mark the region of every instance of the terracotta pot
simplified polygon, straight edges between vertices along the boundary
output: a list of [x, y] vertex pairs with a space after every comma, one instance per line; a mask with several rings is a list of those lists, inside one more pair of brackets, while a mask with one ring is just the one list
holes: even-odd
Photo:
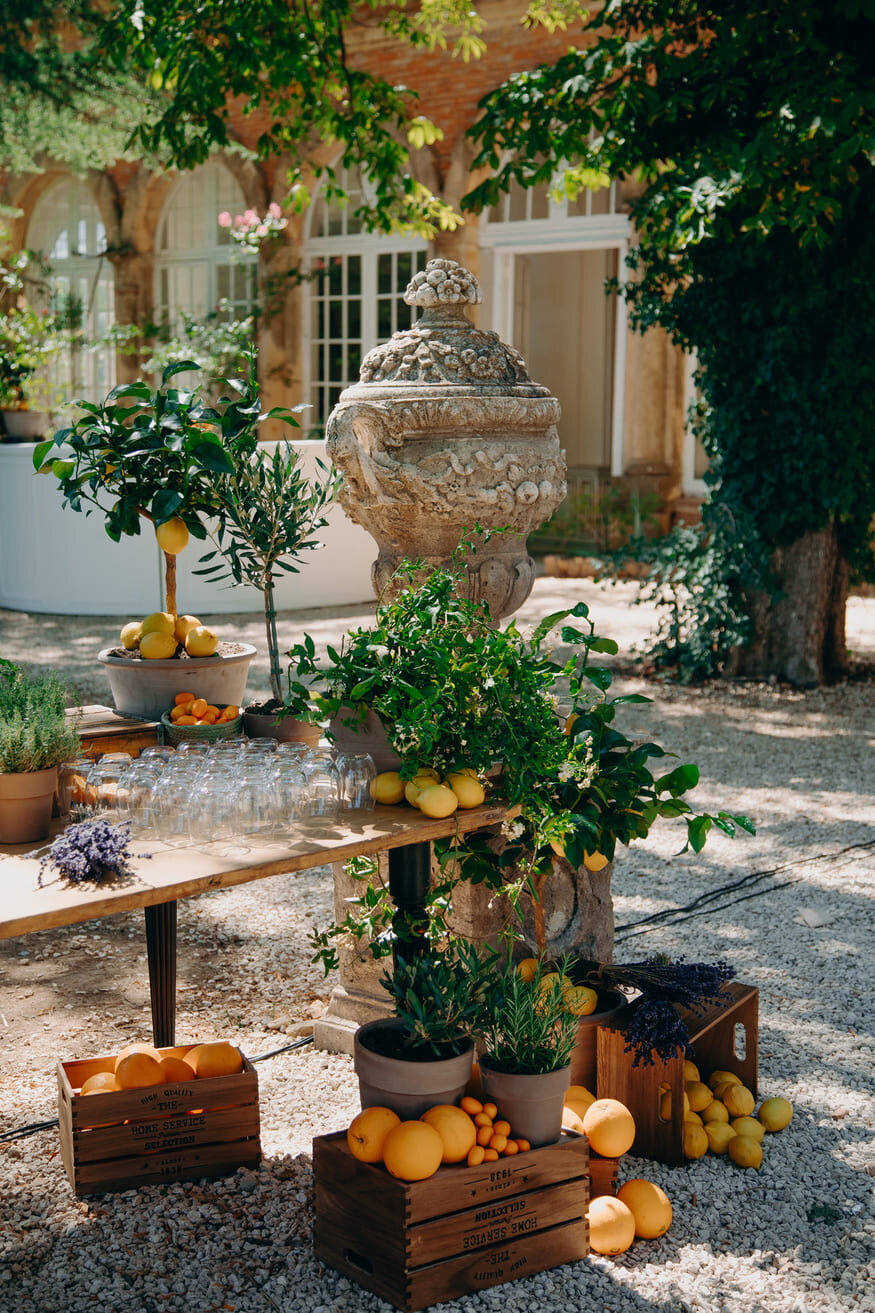
[[480, 1077], [485, 1098], [498, 1106], [500, 1117], [510, 1123], [513, 1136], [527, 1139], [533, 1148], [555, 1143], [560, 1138], [565, 1093], [571, 1081], [569, 1065], [549, 1073], [529, 1074], [502, 1072], [490, 1066], [488, 1055], [480, 1059]]
[[416, 1119], [429, 1108], [444, 1103], [455, 1104], [463, 1094], [471, 1074], [474, 1052], [473, 1041], [461, 1055], [445, 1059], [425, 1060], [407, 1060], [383, 1056], [368, 1046], [376, 1032], [401, 1033], [403, 1026], [399, 1018], [385, 1018], [366, 1023], [354, 1035], [354, 1067], [358, 1077], [362, 1108], [381, 1106], [392, 1108], [403, 1120]]
[[26, 773], [0, 773], [0, 843], [12, 845], [44, 840], [49, 833], [58, 772], [56, 766], [47, 769]]
[[182, 660], [175, 658], [163, 660], [128, 659], [114, 655], [114, 649], [103, 649], [97, 658], [106, 668], [115, 708], [122, 715], [157, 721], [172, 706], [176, 693], [190, 690], [215, 705], [242, 704], [249, 666], [256, 653], [254, 645], [240, 643], [233, 646], [238, 650], [225, 654], [220, 652], [210, 657]]
[[301, 742], [314, 749], [318, 746], [322, 732], [320, 726], [288, 717], [278, 720], [274, 714], [261, 714], [244, 709], [243, 716], [244, 733], [250, 738], [265, 737], [273, 738], [280, 742]]
[[576, 1043], [571, 1058], [571, 1083], [582, 1085], [593, 1094], [597, 1096], [597, 1035], [599, 1025], [607, 1024], [620, 1009], [626, 1005], [627, 1000], [623, 994], [618, 991], [608, 991], [601, 995], [596, 1011], [586, 1016], [579, 1018]]
[[342, 721], [349, 718], [354, 712], [354, 708], [342, 707], [338, 715], [329, 722], [329, 728], [338, 752], [347, 753], [368, 753], [374, 761], [378, 772], [398, 770], [402, 761], [389, 744], [385, 729], [377, 714], [369, 710], [359, 731], [343, 725]]

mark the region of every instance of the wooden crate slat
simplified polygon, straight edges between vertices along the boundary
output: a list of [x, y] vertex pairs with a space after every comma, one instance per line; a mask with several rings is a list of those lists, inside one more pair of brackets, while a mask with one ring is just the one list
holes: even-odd
[[257, 1100], [257, 1074], [246, 1058], [243, 1072], [230, 1076], [202, 1078], [189, 1082], [84, 1096], [78, 1096], [74, 1092], [88, 1076], [102, 1070], [111, 1070], [114, 1059], [104, 1058], [59, 1064], [58, 1072], [60, 1107], [69, 1111], [71, 1125], [77, 1130], [137, 1118], [179, 1114], [194, 1108], [219, 1108], [225, 1104], [251, 1103]]
[[361, 1237], [351, 1237], [345, 1221], [339, 1225], [336, 1221], [317, 1212], [314, 1224], [314, 1254], [317, 1259], [384, 1299], [397, 1308], [410, 1310], [407, 1278], [401, 1262], [390, 1263], [380, 1254], [375, 1253], [371, 1243], [363, 1243]]
[[326, 1185], [317, 1177], [315, 1181], [315, 1212], [320, 1221], [333, 1226], [339, 1235], [359, 1237], [363, 1223], [360, 1219], [366, 1219], [367, 1239], [366, 1249], [371, 1259], [402, 1270], [406, 1267], [407, 1249], [406, 1237], [407, 1228], [403, 1220], [398, 1224], [387, 1219], [386, 1214], [379, 1209], [363, 1211], [358, 1195], [340, 1194], [333, 1185]]
[[136, 1188], [150, 1184], [203, 1178], [231, 1174], [242, 1166], [256, 1167], [261, 1161], [260, 1143], [257, 1138], [214, 1146], [206, 1146], [165, 1155], [152, 1155], [141, 1158], [128, 1158], [105, 1162], [85, 1164], [76, 1167], [73, 1185], [77, 1194], [89, 1194]]
[[259, 1114], [258, 1105], [252, 1104], [221, 1110], [213, 1110], [173, 1117], [128, 1122], [121, 1125], [73, 1132], [73, 1147], [77, 1161], [82, 1164], [133, 1155], [139, 1156], [155, 1152], [171, 1152], [184, 1147], [226, 1142], [258, 1136]]
[[603, 1195], [616, 1195], [618, 1172], [618, 1160], [605, 1158], [590, 1152], [589, 1159], [589, 1194], [590, 1200]]

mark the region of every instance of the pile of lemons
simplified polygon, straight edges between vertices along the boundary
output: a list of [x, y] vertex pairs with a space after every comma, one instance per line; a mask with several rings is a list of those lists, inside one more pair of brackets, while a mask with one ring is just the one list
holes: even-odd
[[[685, 1060], [684, 1125], [684, 1156], [695, 1160], [709, 1153], [727, 1156], [739, 1167], [759, 1169], [763, 1160], [763, 1142], [765, 1134], [777, 1132], [788, 1126], [793, 1116], [793, 1106], [785, 1098], [775, 1097], [764, 1100], [754, 1116], [756, 1101], [753, 1094], [734, 1072], [715, 1070], [705, 1082], [701, 1080], [699, 1071], [694, 1063]], [[665, 1088], [660, 1097], [660, 1115], [665, 1121], [671, 1117], [671, 1092]]]
[[[589, 1015], [596, 1011], [599, 999], [597, 991], [585, 985], [576, 984], [567, 976], [560, 972], [548, 970], [540, 978], [540, 988], [542, 992], [551, 992], [558, 984], [562, 991], [566, 1006], [566, 1010], [574, 1015], [581, 1017]], [[523, 980], [528, 981], [533, 980], [539, 968], [539, 960], [532, 957], [521, 960], [516, 970]]]
[[478, 807], [485, 801], [485, 792], [476, 772], [472, 768], [461, 767], [448, 772], [442, 777], [433, 767], [419, 767], [411, 780], [404, 780], [396, 770], [379, 773], [371, 784], [371, 795], [379, 805], [397, 805], [406, 801], [409, 805], [418, 809], [426, 816], [433, 819], [445, 818], [460, 808], [464, 810]]
[[141, 657], [148, 659], [168, 659], [174, 657], [181, 646], [190, 657], [210, 657], [217, 651], [219, 641], [217, 635], [196, 617], [188, 615], [176, 616], [169, 612], [157, 612], [147, 616], [141, 621], [133, 621], [125, 624], [120, 633], [121, 642], [126, 651], [138, 650]]

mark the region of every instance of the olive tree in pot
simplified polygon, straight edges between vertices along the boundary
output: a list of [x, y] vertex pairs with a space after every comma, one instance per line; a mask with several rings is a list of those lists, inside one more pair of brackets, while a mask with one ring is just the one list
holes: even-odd
[[27, 843], [44, 839], [49, 833], [58, 766], [80, 754], [79, 735], [65, 716], [66, 692], [55, 678], [29, 678], [13, 663], [0, 659], [0, 844]]
[[480, 1060], [480, 1075], [484, 1096], [498, 1106], [503, 1119], [509, 1122], [514, 1136], [528, 1140], [532, 1148], [556, 1142], [561, 1134], [564, 1097], [570, 1083], [570, 1062], [577, 1036], [577, 1016], [569, 1009], [560, 974], [543, 973], [540, 964], [530, 977], [520, 972], [508, 957], [494, 975], [487, 996], [480, 1034], [485, 1050]]
[[377, 1105], [389, 1107], [405, 1119], [415, 1119], [432, 1106], [457, 1103], [470, 1079], [474, 1053], [473, 1033], [482, 1017], [485, 985], [484, 960], [474, 945], [457, 939], [443, 951], [436, 949], [404, 959], [397, 950], [394, 973], [385, 972], [380, 981], [395, 1003], [395, 1016], [366, 1023], [355, 1033], [354, 1058], [363, 1108]]
[[[235, 585], [249, 584], [262, 592], [272, 698], [267, 702], [244, 709], [244, 727], [249, 736], [270, 735], [280, 738], [301, 739], [315, 746], [321, 734], [306, 697], [295, 702], [295, 687], [290, 679], [288, 695], [284, 699], [276, 622], [275, 587], [280, 572], [299, 573], [299, 556], [323, 545], [313, 536], [326, 524], [325, 513], [338, 494], [341, 476], [318, 461], [317, 466], [324, 479], [309, 481], [299, 467], [300, 456], [288, 442], [277, 444], [271, 452], [259, 446], [253, 429], [236, 439], [233, 470], [219, 477], [221, 508], [213, 539], [216, 547], [201, 558], [204, 568], [194, 572], [218, 581], [230, 578]], [[286, 423], [298, 423], [285, 415]]]

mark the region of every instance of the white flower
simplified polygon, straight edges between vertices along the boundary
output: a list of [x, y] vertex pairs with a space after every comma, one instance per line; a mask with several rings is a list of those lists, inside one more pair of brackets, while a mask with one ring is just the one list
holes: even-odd
[[484, 688], [488, 689], [494, 687], [495, 683], [494, 678], [490, 676], [484, 682]]
[[524, 826], [522, 822], [505, 819], [502, 823], [501, 828], [502, 835], [509, 840], [513, 841], [520, 837], [524, 831]]

